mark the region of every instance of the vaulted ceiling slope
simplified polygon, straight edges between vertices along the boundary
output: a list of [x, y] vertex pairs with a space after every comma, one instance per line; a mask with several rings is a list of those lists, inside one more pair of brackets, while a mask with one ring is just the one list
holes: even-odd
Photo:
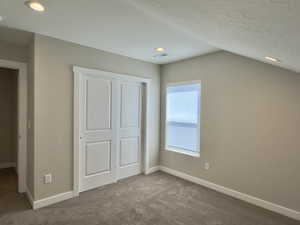
[[219, 48], [233, 52], [242, 55], [264, 61], [264, 56], [271, 56], [280, 59], [281, 63], [275, 63], [275, 65], [287, 68], [295, 71], [300, 72], [300, 0], [184, 0], [128, 0], [133, 5], [146, 13], [163, 21], [170, 26], [182, 31], [197, 39], [204, 41]]
[[[218, 50], [205, 42], [189, 36], [174, 28], [166, 25], [156, 18], [146, 14], [125, 0], [49, 0], [40, 0], [47, 10], [43, 13], [35, 12], [24, 5], [24, 0], [0, 0], [0, 16], [4, 17], [0, 25], [33, 32], [45, 35], [114, 53], [154, 63], [166, 63]], [[164, 57], [154, 57], [157, 53], [154, 49], [158, 47], [164, 47], [168, 56]]]
[[[26, 7], [23, 0], [0, 0], [0, 14], [3, 18], [1, 25], [38, 33], [119, 54], [151, 62], [163, 64], [222, 49], [259, 60], [270, 63], [264, 59], [265, 55], [281, 59], [281, 63], [272, 64], [300, 72], [300, 29], [299, 25], [300, 17], [300, 0], [294, 0], [164, 0], [78, 0], [74, 1], [66, 0], [39, 0], [46, 6], [46, 12], [42, 13], [35, 12]], [[163, 57], [154, 57], [156, 47], [164, 47], [169, 56]]]

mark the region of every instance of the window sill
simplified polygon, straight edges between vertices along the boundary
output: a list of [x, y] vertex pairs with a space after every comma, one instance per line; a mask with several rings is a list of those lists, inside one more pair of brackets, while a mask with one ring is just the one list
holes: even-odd
[[193, 152], [181, 149], [174, 148], [168, 147], [164, 149], [166, 150], [164, 151], [168, 151], [175, 152], [177, 153], [186, 155], [198, 158], [200, 157], [200, 153], [198, 152]]

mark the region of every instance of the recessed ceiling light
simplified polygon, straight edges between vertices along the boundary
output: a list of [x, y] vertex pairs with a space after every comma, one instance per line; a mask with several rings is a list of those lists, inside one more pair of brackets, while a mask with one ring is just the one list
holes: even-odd
[[264, 58], [270, 61], [275, 62], [280, 62], [280, 60], [276, 58], [268, 56], [265, 56]]
[[158, 52], [164, 52], [166, 50], [164, 48], [161, 47], [154, 49]]
[[36, 1], [27, 1], [26, 0], [25, 5], [32, 9], [36, 11], [41, 12], [45, 11], [45, 8], [40, 2]]

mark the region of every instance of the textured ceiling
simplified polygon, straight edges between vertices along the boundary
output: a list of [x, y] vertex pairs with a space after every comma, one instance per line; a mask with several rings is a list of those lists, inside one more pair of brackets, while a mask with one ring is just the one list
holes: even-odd
[[[46, 13], [37, 13], [25, 7], [22, 0], [0, 0], [0, 14], [3, 18], [2, 25], [38, 33], [127, 56], [155, 63], [167, 63], [222, 49], [269, 63], [263, 57], [272, 56], [280, 59], [281, 63], [273, 63], [274, 65], [300, 72], [300, 24], [300, 0], [168, 0], [73, 0], [41, 0], [47, 8]], [[169, 56], [162, 58], [154, 58], [156, 47], [165, 47]]]
[[264, 56], [272, 56], [280, 59], [281, 63], [273, 63], [276, 65], [300, 72], [300, 0], [184, 0], [127, 0], [135, 7], [171, 26], [193, 37], [217, 47], [226, 50], [242, 55], [264, 61]]
[[[0, 25], [24, 30], [34, 32], [91, 47], [150, 62], [159, 63], [167, 63], [218, 50], [216, 48], [196, 38], [190, 36], [175, 28], [168, 26], [155, 17], [146, 14], [125, 0], [49, 0], [40, 0], [46, 6], [46, 11], [42, 13], [35, 12], [28, 8], [24, 4], [24, 0], [0, 0], [0, 16], [4, 17]], [[154, 49], [158, 47], [163, 47], [167, 49], [168, 57], [153, 57], [157, 54]], [[3, 34], [0, 29], [0, 36]]]

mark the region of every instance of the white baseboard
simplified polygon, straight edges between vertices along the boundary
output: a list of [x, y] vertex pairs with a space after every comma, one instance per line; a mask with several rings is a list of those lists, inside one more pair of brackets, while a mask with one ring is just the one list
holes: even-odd
[[[71, 198], [79, 196], [78, 195], [78, 193], [76, 194], [75, 192], [71, 191], [55, 195], [50, 197], [35, 201], [34, 200], [30, 192], [27, 187], [27, 189], [26, 194], [33, 208], [33, 209], [37, 209], [54, 204]], [[160, 170], [160, 167], [158, 166], [150, 168], [144, 173], [147, 174], [153, 173]]]
[[34, 201], [34, 205], [33, 207], [34, 209], [38, 209], [44, 207], [60, 202], [68, 199], [73, 198], [73, 191], [69, 191], [69, 192], [62, 193], [52, 196], [45, 198], [40, 200]]
[[297, 220], [300, 220], [300, 212], [296, 211], [292, 209], [263, 200], [243, 193], [227, 188], [199, 178], [180, 172], [163, 166], [160, 166], [160, 170], [172, 175], [176, 176], [189, 181], [206, 187], [222, 193], [230, 196], [247, 202], [258, 206], [269, 210], [286, 216]]
[[31, 193], [27, 187], [26, 193], [28, 198], [28, 199], [32, 206], [32, 208], [35, 210], [44, 207], [60, 202], [74, 197], [73, 191], [69, 191], [69, 192], [62, 193], [52, 196], [40, 200], [34, 201], [34, 200]]
[[16, 167], [16, 163], [14, 162], [10, 162], [6, 163], [0, 163], [0, 169], [11, 168], [15, 168]]
[[[160, 170], [167, 173], [189, 181], [206, 187], [230, 196], [244, 201], [272, 211], [286, 216], [300, 221], [300, 212], [271, 202], [266, 201], [262, 199], [248, 195], [220, 185], [198, 178], [170, 168], [162, 166], [156, 166], [148, 169], [144, 174], [150, 174]], [[73, 191], [71, 191], [55, 195], [50, 197], [35, 201], [34, 200], [28, 188], [27, 187], [26, 192], [27, 196], [33, 208], [36, 209], [51, 205], [77, 196]]]
[[160, 166], [154, 166], [156, 167], [152, 167], [146, 170], [145, 173], [146, 175], [156, 172], [160, 170]]

